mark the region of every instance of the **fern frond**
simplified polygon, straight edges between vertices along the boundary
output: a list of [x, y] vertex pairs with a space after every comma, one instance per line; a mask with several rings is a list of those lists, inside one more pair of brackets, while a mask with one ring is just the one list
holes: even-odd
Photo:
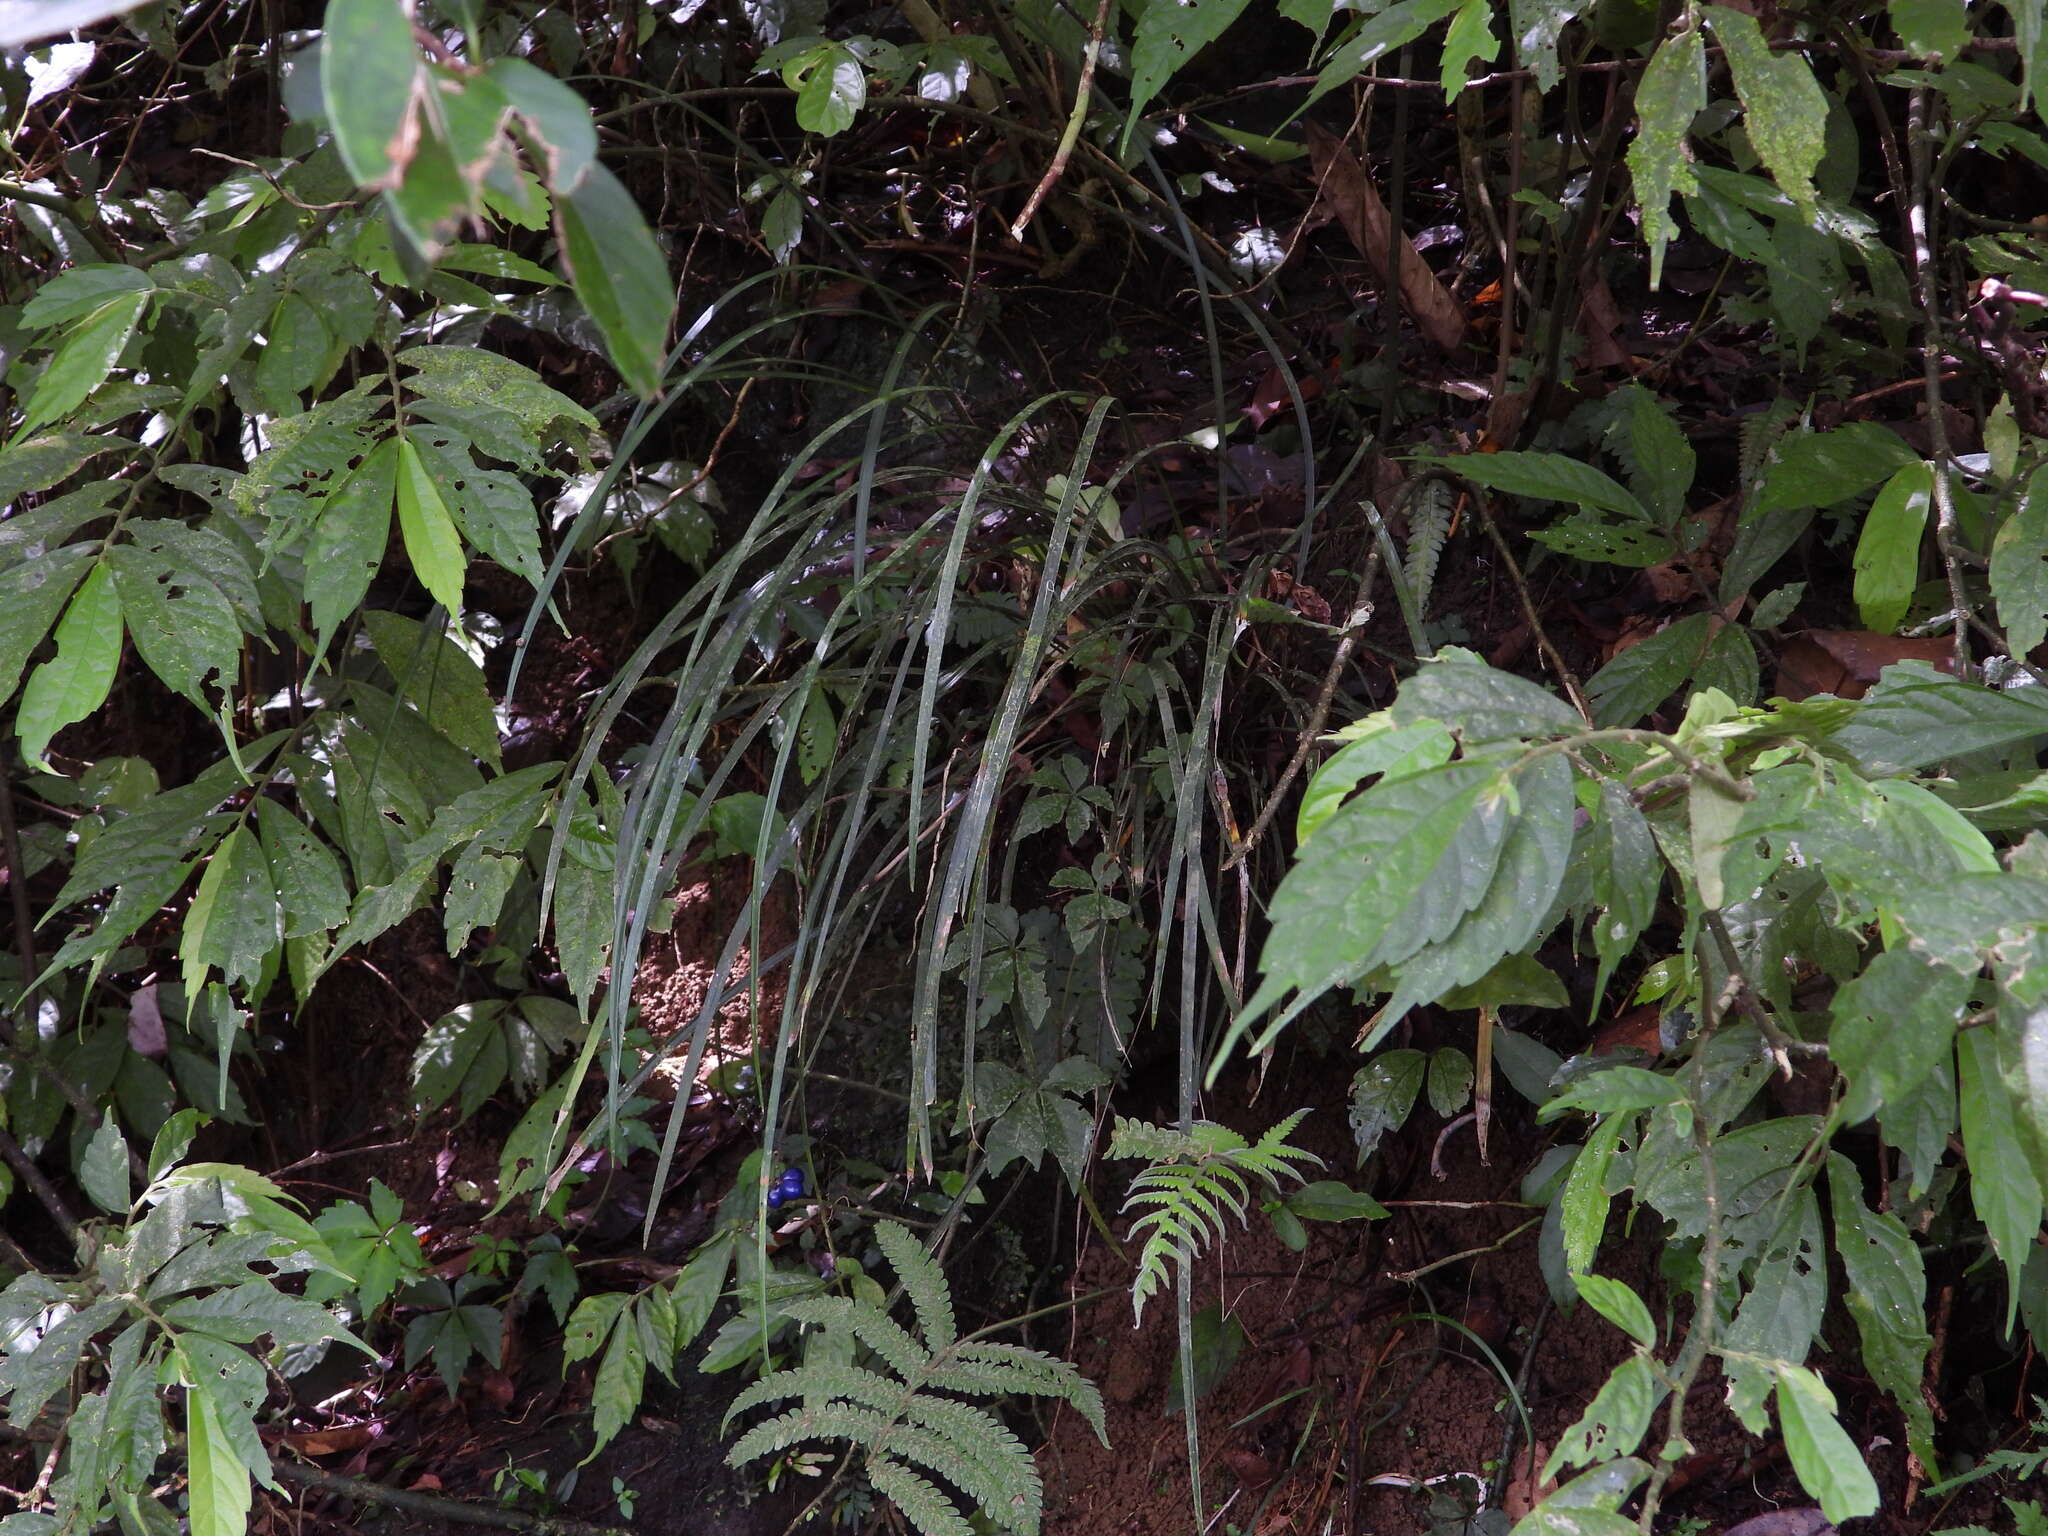
[[911, 1299], [925, 1343], [932, 1352], [943, 1351], [957, 1339], [957, 1326], [948, 1288], [939, 1265], [907, 1227], [891, 1222], [882, 1222], [875, 1229], [877, 1241]]
[[875, 1455], [869, 1458], [866, 1470], [875, 1489], [889, 1499], [923, 1536], [975, 1536], [974, 1527], [959, 1515], [948, 1498], [922, 1475], [885, 1456]]
[[[931, 1386], [972, 1392], [1003, 1391], [1061, 1398], [1075, 1408], [1095, 1430], [1104, 1445], [1108, 1444], [1100, 1391], [1072, 1363], [1054, 1355], [1020, 1346], [993, 1342], [982, 1342], [958, 1347], [953, 1356], [926, 1378]], [[941, 1379], [941, 1372], [996, 1372], [1005, 1384], [1001, 1386], [973, 1384], [952, 1385]]]
[[1157, 1126], [1147, 1122], [1119, 1116], [1114, 1123], [1108, 1158], [1115, 1160], [1142, 1158], [1154, 1164], [1192, 1159], [1200, 1151], [1191, 1138], [1170, 1127]]
[[877, 1373], [858, 1366], [834, 1362], [811, 1361], [794, 1368], [774, 1372], [750, 1385], [734, 1398], [725, 1415], [726, 1424], [744, 1411], [771, 1402], [799, 1396], [809, 1400], [842, 1397], [892, 1415], [900, 1411], [910, 1392], [904, 1387]]
[[843, 1296], [806, 1298], [785, 1305], [784, 1314], [803, 1324], [847, 1330], [882, 1358], [904, 1380], [913, 1380], [929, 1366], [931, 1357], [908, 1332], [878, 1307]]
[[914, 1461], [943, 1477], [971, 1499], [996, 1523], [1023, 1536], [1031, 1536], [1038, 1530], [1039, 1494], [1035, 1465], [1020, 1452], [1022, 1468], [1013, 1468], [980, 1459], [990, 1449], [984, 1445], [965, 1446], [920, 1425], [900, 1422], [889, 1428], [872, 1449], [878, 1453]]
[[831, 1402], [787, 1410], [753, 1427], [734, 1444], [727, 1456], [728, 1464], [736, 1467], [762, 1456], [777, 1453], [807, 1440], [842, 1439], [866, 1447], [880, 1443], [891, 1427], [891, 1419], [883, 1413], [849, 1404]]
[[1781, 395], [1774, 398], [1764, 410], [1742, 417], [1738, 431], [1739, 475], [1745, 498], [1762, 472], [1769, 453], [1799, 413], [1799, 406], [1790, 398]]
[[1408, 546], [1404, 563], [1413, 605], [1418, 616], [1426, 613], [1441, 557], [1452, 524], [1453, 498], [1450, 484], [1433, 477], [1423, 483], [1411, 500], [1408, 511]]

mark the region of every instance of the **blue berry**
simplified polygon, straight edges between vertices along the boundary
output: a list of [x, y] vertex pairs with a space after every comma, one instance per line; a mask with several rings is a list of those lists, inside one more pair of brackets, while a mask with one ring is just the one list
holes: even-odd
[[779, 1209], [785, 1202], [785, 1196], [779, 1186], [771, 1189], [767, 1197], [767, 1205], [770, 1210]]
[[803, 1169], [799, 1167], [790, 1167], [783, 1172], [776, 1187], [786, 1200], [800, 1199], [807, 1193], [807, 1180]]

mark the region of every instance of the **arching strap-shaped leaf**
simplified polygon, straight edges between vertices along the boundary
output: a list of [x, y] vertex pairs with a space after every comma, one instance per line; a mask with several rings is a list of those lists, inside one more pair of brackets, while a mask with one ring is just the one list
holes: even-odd
[[629, 388], [646, 398], [658, 390], [676, 292], [666, 260], [631, 195], [604, 166], [593, 164], [573, 191], [557, 199], [557, 223], [563, 258], [575, 291], [603, 335], [609, 354]]

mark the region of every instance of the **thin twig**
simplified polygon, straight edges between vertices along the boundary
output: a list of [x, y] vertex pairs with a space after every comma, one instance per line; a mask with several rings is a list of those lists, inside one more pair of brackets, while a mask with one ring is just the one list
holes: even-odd
[[78, 1220], [32, 1158], [27, 1155], [8, 1130], [0, 1127], [0, 1158], [13, 1168], [24, 1184], [36, 1197], [54, 1222], [63, 1230], [82, 1261], [90, 1252], [90, 1243]]
[[1575, 708], [1590, 725], [1594, 717], [1581, 685], [1551, 640], [1543, 624], [1523, 572], [1500, 531], [1482, 490], [1462, 480], [1470, 494], [1491, 541], [1506, 567], [1536, 645]]
[[1101, 0], [1086, 46], [1074, 104], [1047, 169], [1028, 200], [1023, 211], [1010, 227], [1011, 238], [1021, 242], [1040, 206], [1062, 177], [1084, 125], [1092, 94], [1093, 81], [1108, 15], [1110, 0]]

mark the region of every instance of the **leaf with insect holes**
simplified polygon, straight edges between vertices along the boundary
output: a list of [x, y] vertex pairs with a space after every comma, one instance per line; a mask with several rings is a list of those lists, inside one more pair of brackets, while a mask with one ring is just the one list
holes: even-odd
[[402, 0], [329, 0], [325, 15], [321, 79], [325, 116], [344, 165], [359, 186], [383, 187], [404, 174], [409, 153], [407, 132], [422, 89], [422, 60], [414, 38], [409, 6]]
[[1650, 254], [1650, 287], [1660, 287], [1665, 250], [1679, 229], [1669, 210], [1672, 194], [1695, 194], [1699, 188], [1687, 142], [1693, 120], [1705, 109], [1707, 101], [1704, 41], [1699, 26], [1692, 25], [1662, 42], [1645, 70], [1636, 94], [1637, 134], [1627, 153], [1627, 164], [1641, 212], [1642, 232]]

